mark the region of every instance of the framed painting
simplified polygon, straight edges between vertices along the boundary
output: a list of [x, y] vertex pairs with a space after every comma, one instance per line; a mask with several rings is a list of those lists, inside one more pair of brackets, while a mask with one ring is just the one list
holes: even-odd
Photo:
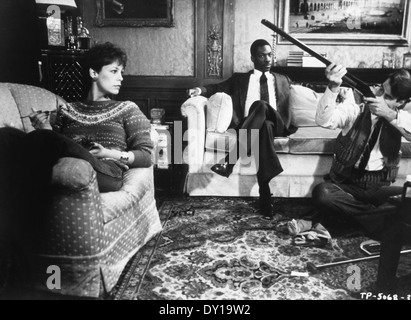
[[96, 25], [100, 27], [110, 27], [114, 26], [133, 27], [173, 27], [173, 0], [117, 0], [95, 0], [97, 6]]
[[[411, 38], [410, 1], [402, 0], [393, 0], [389, 1], [375, 0], [280, 0], [278, 7], [277, 25], [286, 32], [306, 43], [319, 44], [341, 44], [345, 45], [362, 43], [361, 45], [385, 45], [407, 46]], [[280, 44], [286, 40], [279, 39]]]

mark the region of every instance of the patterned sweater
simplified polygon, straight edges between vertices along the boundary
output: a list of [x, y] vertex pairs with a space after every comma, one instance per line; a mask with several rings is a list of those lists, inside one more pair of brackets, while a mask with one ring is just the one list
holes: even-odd
[[121, 151], [130, 151], [134, 153], [135, 159], [129, 167], [148, 167], [152, 165], [151, 154], [153, 146], [150, 136], [151, 127], [149, 121], [136, 104], [130, 101], [119, 102], [117, 101], [85, 101], [70, 103], [58, 110], [55, 123], [53, 129], [62, 134], [87, 147], [87, 143], [91, 141], [96, 142], [109, 149], [115, 149]]

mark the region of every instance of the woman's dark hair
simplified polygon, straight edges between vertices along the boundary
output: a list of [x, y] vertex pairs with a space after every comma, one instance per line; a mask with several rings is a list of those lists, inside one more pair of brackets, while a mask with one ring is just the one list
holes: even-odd
[[257, 53], [257, 49], [260, 47], [265, 46], [267, 45], [271, 47], [270, 43], [267, 41], [263, 39], [258, 39], [253, 42], [250, 48], [250, 52], [252, 56], [255, 56]]
[[90, 68], [97, 72], [100, 72], [103, 66], [108, 65], [116, 61], [125, 68], [127, 61], [127, 56], [125, 52], [120, 48], [113, 44], [109, 42], [104, 42], [106, 43], [97, 44], [92, 47], [86, 54], [85, 59], [85, 63], [88, 71], [89, 67]]
[[405, 69], [401, 69], [401, 70], [395, 72], [389, 75], [388, 79], [391, 87], [391, 91], [394, 98], [398, 100], [407, 100], [411, 98], [411, 76], [410, 72]]

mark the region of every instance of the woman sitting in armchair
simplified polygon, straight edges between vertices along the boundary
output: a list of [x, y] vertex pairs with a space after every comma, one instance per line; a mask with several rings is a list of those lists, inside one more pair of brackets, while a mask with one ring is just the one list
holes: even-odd
[[91, 86], [86, 101], [69, 103], [58, 108], [55, 114], [34, 110], [29, 116], [35, 130], [29, 133], [10, 127], [0, 128], [0, 238], [12, 236], [27, 250], [31, 250], [35, 243], [47, 206], [53, 167], [61, 157], [70, 157], [87, 160], [96, 172], [98, 185], [100, 192], [118, 191], [122, 185], [123, 173], [130, 168], [152, 166], [151, 154], [153, 146], [150, 136], [150, 123], [135, 103], [128, 101], [122, 102], [111, 100], [109, 96], [118, 94], [123, 80], [123, 73], [127, 58], [123, 50], [108, 42], [95, 45], [85, 56], [91, 80]]

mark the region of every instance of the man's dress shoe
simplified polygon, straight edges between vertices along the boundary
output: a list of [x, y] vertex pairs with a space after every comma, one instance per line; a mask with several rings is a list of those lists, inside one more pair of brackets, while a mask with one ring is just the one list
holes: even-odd
[[235, 165], [236, 164], [230, 164], [227, 162], [220, 164], [216, 164], [211, 167], [211, 170], [216, 173], [220, 175], [228, 178], [231, 174]]
[[264, 217], [268, 219], [272, 219], [274, 216], [273, 210], [273, 206], [271, 200], [271, 196], [261, 196], [260, 194], [260, 212]]

